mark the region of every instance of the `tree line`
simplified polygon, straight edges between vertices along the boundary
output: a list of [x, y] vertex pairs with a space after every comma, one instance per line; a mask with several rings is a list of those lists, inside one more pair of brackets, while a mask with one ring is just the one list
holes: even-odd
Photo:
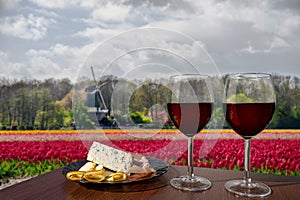
[[[72, 90], [78, 83], [74, 84], [68, 79], [63, 79], [57, 80], [52, 78], [41, 81], [39, 80], [12, 80], [0, 78], [0, 129], [51, 129], [72, 128], [74, 124], [74, 119], [72, 107]], [[112, 110], [107, 117], [114, 117], [118, 123], [125, 124], [130, 121], [138, 119], [139, 123], [143, 123], [143, 118], [146, 123], [169, 123], [162, 114], [166, 109], [165, 107], [168, 100], [168, 88], [164, 86], [166, 80], [144, 80], [137, 88], [136, 84], [126, 80], [118, 79], [113, 76], [107, 76], [99, 78], [99, 85], [105, 82], [107, 84], [101, 88], [102, 94], [107, 107]], [[268, 128], [278, 129], [291, 128], [297, 129], [300, 128], [300, 81], [299, 77], [273, 74], [273, 81], [277, 99], [275, 112], [272, 120]], [[222, 105], [222, 100], [225, 77], [212, 77], [212, 82], [216, 101], [213, 115], [210, 121], [211, 127], [220, 128], [229, 128], [224, 119]], [[90, 88], [82, 88], [83, 101], [80, 108], [80, 118], [89, 118], [87, 111], [89, 107], [93, 105], [96, 98], [90, 96], [95, 94], [87, 92], [95, 88], [92, 80], [89, 81]], [[88, 119], [84, 120], [91, 125], [95, 123]], [[165, 121], [160, 121], [162, 117]]]
[[72, 86], [71, 81], [67, 79], [56, 80], [51, 78], [43, 81], [35, 80], [12, 80], [1, 78], [0, 81], [0, 128], [3, 129], [23, 130], [28, 129], [30, 130], [35, 129], [57, 129], [70, 126], [71, 122], [73, 121], [71, 108], [72, 104], [71, 99], [65, 96], [71, 92]]

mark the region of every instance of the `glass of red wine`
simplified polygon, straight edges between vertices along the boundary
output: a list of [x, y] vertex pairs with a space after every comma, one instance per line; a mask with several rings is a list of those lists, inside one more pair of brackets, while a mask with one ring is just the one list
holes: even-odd
[[227, 76], [224, 91], [224, 112], [226, 120], [232, 129], [238, 134], [244, 138], [244, 178], [240, 180], [231, 180], [225, 183], [225, 187], [228, 191], [241, 196], [254, 197], [264, 197], [271, 194], [271, 189], [266, 184], [253, 181], [250, 176], [250, 139], [264, 130], [271, 120], [275, 109], [276, 99], [271, 76], [270, 74], [262, 73], [241, 73], [239, 74], [232, 74]]
[[187, 175], [182, 176], [171, 179], [170, 184], [175, 188], [187, 191], [201, 191], [209, 189], [213, 184], [207, 179], [203, 177], [194, 176], [193, 161], [193, 137], [205, 127], [209, 121], [212, 113], [214, 100], [209, 78], [208, 76], [196, 74], [187, 74], [183, 75], [172, 76], [169, 81], [170, 93], [170, 99], [167, 105], [169, 115], [171, 120], [177, 129], [179, 129], [182, 133], [188, 137], [188, 170]]

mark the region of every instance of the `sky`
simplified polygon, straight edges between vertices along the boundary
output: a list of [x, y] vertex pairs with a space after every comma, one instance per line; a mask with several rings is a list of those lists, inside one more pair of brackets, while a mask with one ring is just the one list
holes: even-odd
[[[172, 30], [185, 35], [197, 41], [208, 53], [221, 74], [240, 72], [264, 72], [300, 76], [300, 0], [204, 0], [199, 1], [189, 0], [123, 0], [119, 1], [113, 0], [108, 1], [100, 0], [0, 0], [0, 77], [19, 79], [27, 79], [68, 78], [74, 81], [82, 65], [94, 51], [106, 41], [113, 40], [117, 36], [125, 32], [145, 27], [154, 27]], [[131, 44], [134, 40], [125, 40], [124, 43]], [[106, 54], [102, 54], [98, 59], [105, 59]]]

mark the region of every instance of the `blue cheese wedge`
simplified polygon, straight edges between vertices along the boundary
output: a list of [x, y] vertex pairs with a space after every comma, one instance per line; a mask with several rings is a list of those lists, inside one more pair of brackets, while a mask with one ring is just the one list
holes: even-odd
[[92, 146], [91, 146], [87, 156], [87, 160], [103, 166], [113, 171], [120, 172], [127, 172], [129, 168], [133, 165], [133, 162], [134, 158], [132, 154], [114, 148], [97, 142], [93, 142]]

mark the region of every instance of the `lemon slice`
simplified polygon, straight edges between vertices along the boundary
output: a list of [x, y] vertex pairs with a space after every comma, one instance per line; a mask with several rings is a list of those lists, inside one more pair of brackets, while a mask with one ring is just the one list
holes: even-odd
[[94, 171], [86, 172], [83, 177], [86, 180], [90, 182], [94, 182], [97, 183], [102, 182], [105, 178], [106, 177], [104, 173], [105, 172], [104, 168], [103, 170]]
[[66, 174], [66, 178], [69, 180], [76, 181], [82, 180], [84, 176], [85, 172], [79, 171], [71, 171]]
[[127, 175], [125, 173], [119, 172], [115, 172], [117, 173], [113, 173], [108, 176], [107, 175], [106, 181], [113, 182], [118, 182], [127, 180]]

